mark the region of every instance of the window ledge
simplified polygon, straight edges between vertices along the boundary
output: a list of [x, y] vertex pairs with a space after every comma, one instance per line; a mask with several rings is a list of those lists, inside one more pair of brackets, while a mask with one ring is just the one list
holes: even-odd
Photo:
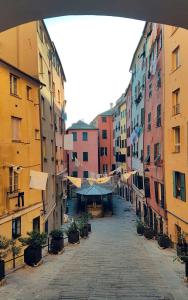
[[22, 141], [20, 140], [14, 140], [13, 138], [12, 142], [17, 143], [22, 143]]
[[170, 74], [172, 74], [178, 70], [181, 66], [180, 64], [178, 67], [172, 70], [171, 70]]
[[19, 99], [22, 99], [19, 95], [11, 93], [10, 92], [10, 96], [12, 96]]

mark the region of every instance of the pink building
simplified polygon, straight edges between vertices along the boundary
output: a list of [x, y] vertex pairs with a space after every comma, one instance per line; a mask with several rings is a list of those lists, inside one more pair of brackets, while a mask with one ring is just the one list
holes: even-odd
[[73, 124], [67, 131], [68, 134], [73, 134], [73, 151], [69, 152], [69, 163], [68, 168], [69, 175], [74, 177], [85, 178], [92, 177], [99, 173], [98, 154], [98, 129], [92, 125], [87, 124], [82, 121], [78, 121], [78, 122]]
[[147, 23], [150, 30], [150, 34], [147, 41], [148, 48], [147, 69], [146, 86], [145, 109], [145, 119], [144, 142], [144, 159], [145, 181], [145, 190], [146, 204], [144, 208], [144, 218], [148, 221], [150, 226], [156, 231], [154, 232], [163, 233], [165, 230], [165, 214], [164, 191], [164, 159], [163, 150], [164, 146], [163, 143], [164, 139], [163, 130], [163, 114], [164, 110], [163, 85], [163, 72], [162, 74], [163, 67], [162, 65], [163, 61], [162, 32], [163, 28], [162, 25], [153, 23]]
[[99, 173], [102, 174], [107, 174], [111, 171], [115, 169], [115, 158], [113, 150], [113, 108], [111, 108], [111, 109], [100, 114], [92, 121], [92, 123], [95, 127], [99, 129]]

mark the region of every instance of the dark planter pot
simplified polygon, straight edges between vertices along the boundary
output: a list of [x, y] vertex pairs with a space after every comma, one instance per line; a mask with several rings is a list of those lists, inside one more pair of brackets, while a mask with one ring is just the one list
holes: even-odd
[[143, 235], [144, 233], [144, 226], [140, 225], [138, 225], [137, 228], [137, 234], [139, 235]]
[[159, 235], [158, 238], [158, 244], [160, 247], [165, 249], [170, 247], [170, 240], [168, 236], [164, 235]]
[[5, 276], [5, 265], [4, 260], [1, 260], [0, 258], [0, 282]]
[[68, 242], [74, 244], [74, 243], [78, 243], [79, 241], [79, 231], [73, 231], [69, 233], [68, 236]]
[[188, 249], [187, 244], [177, 244], [177, 256], [184, 256], [188, 255]]
[[83, 227], [80, 231], [80, 235], [83, 239], [84, 238], [88, 237], [88, 226], [87, 225]]
[[145, 238], [150, 239], [148, 240], [153, 239], [154, 235], [154, 231], [150, 228], [144, 228], [144, 234]]
[[30, 266], [34, 266], [38, 264], [42, 258], [42, 247], [32, 248], [34, 247], [28, 246], [24, 251], [24, 262], [28, 265]]
[[50, 246], [50, 252], [54, 254], [58, 254], [64, 247], [64, 239], [63, 237], [61, 238], [52, 238]]
[[88, 230], [89, 234], [91, 231], [91, 224], [89, 223], [87, 224]]

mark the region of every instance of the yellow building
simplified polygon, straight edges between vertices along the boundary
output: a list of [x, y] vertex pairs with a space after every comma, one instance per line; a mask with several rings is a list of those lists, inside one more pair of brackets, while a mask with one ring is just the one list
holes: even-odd
[[187, 102], [188, 94], [187, 78], [188, 62], [187, 56], [188, 50], [188, 31], [180, 28], [165, 26], [164, 31], [164, 46], [165, 54], [164, 59], [165, 71], [165, 102], [164, 135], [165, 144], [164, 148], [165, 160], [165, 172], [166, 194], [166, 203], [168, 227], [168, 233], [174, 243], [178, 242], [179, 234], [184, 232], [188, 233], [188, 100]]
[[43, 208], [42, 201], [42, 191], [30, 188], [30, 171], [41, 171], [41, 150], [40, 129], [39, 106], [39, 91], [41, 84], [38, 80], [30, 76], [2, 60], [0, 60], [0, 118], [1, 122], [0, 139], [0, 234], [10, 239], [16, 239], [21, 235], [25, 236], [28, 231], [37, 230], [42, 230], [41, 212]]
[[21, 25], [1, 33], [0, 36], [0, 57], [7, 61], [13, 65], [41, 81], [44, 85], [40, 92], [41, 131], [42, 151], [42, 171], [49, 173], [46, 189], [42, 194], [44, 207], [43, 214], [44, 224], [44, 228], [47, 233], [61, 225], [63, 211], [59, 212], [56, 208], [57, 205], [56, 192], [57, 187], [60, 194], [62, 194], [60, 181], [60, 190], [57, 186], [57, 173], [61, 172], [64, 167], [63, 147], [62, 142], [63, 139], [62, 134], [64, 131], [64, 125], [61, 129], [60, 120], [60, 116], [62, 116], [62, 109], [64, 106], [64, 81], [66, 80], [60, 60], [54, 45], [50, 37], [44, 22], [42, 21], [36, 21]]

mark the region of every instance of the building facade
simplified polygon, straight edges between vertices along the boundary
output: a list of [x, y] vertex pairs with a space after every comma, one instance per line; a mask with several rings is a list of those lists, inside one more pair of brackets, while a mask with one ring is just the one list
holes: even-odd
[[146, 43], [146, 57], [147, 63], [146, 82], [145, 105], [145, 117], [144, 140], [144, 159], [145, 181], [145, 188], [146, 204], [144, 204], [144, 219], [148, 221], [149, 225], [153, 228], [156, 233], [166, 233], [166, 224], [165, 201], [164, 170], [164, 73], [163, 58], [164, 54], [163, 39], [163, 25], [152, 23], [147, 23], [145, 31], [147, 36]]
[[165, 56], [164, 60], [165, 68], [165, 99], [164, 138], [165, 142], [164, 147], [166, 195], [166, 203], [168, 223], [168, 233], [173, 243], [177, 243], [180, 239], [182, 234], [188, 233], [188, 222], [187, 218], [188, 214], [188, 199], [187, 195], [188, 187], [188, 151], [188, 141], [187, 137], [188, 131], [188, 110], [187, 99], [188, 93], [186, 76], [187, 77], [188, 62], [187, 58], [188, 44], [188, 34], [186, 30], [177, 27], [165, 26], [164, 31]]
[[30, 76], [2, 60], [0, 60], [0, 117], [3, 130], [0, 131], [0, 176], [1, 180], [0, 191], [0, 235], [5, 236], [16, 241], [18, 237], [27, 235], [25, 234], [33, 230], [42, 231], [43, 225], [42, 213], [43, 209], [42, 194], [42, 190], [30, 189], [30, 171], [37, 171], [41, 172], [42, 168], [41, 159], [40, 117], [39, 106], [39, 91], [42, 86], [38, 80]]
[[99, 172], [101, 174], [107, 174], [111, 171], [115, 169], [114, 161], [113, 148], [113, 108], [100, 114], [91, 122], [91, 124], [98, 128], [99, 136]]
[[[1, 44], [0, 49], [0, 54], [2, 58], [44, 83], [43, 87], [40, 91], [40, 122], [42, 147], [41, 148], [42, 170], [49, 174], [47, 184], [46, 191], [43, 192], [43, 204], [44, 208], [43, 212], [44, 226], [45, 231], [49, 232], [53, 229], [61, 225], [61, 217], [57, 217], [56, 206], [56, 176], [57, 172], [56, 163], [56, 152], [57, 130], [55, 127], [55, 116], [54, 109], [58, 110], [58, 115], [61, 115], [60, 106], [54, 104], [54, 96], [60, 99], [61, 105], [64, 101], [64, 95], [63, 91], [65, 78], [62, 66], [54, 46], [51, 40], [45, 25], [44, 21], [35, 21], [30, 23], [18, 26], [0, 34], [0, 40]], [[10, 50], [14, 48], [14, 52]]]
[[69, 151], [69, 168], [68, 172], [70, 176], [82, 178], [96, 177], [99, 172], [98, 155], [98, 129], [92, 125], [87, 124], [81, 120], [76, 123], [72, 124], [72, 126], [67, 129], [67, 133], [73, 135], [73, 151]]
[[131, 120], [131, 126], [132, 162], [132, 169], [138, 172], [132, 178], [132, 197], [133, 205], [136, 210], [137, 215], [141, 216], [143, 212], [142, 211], [143, 206], [145, 201], [144, 192], [143, 177], [144, 173], [143, 166], [143, 139], [144, 117], [144, 108], [145, 90], [146, 68], [145, 45], [145, 28], [137, 47], [132, 60], [130, 70], [132, 74], [131, 86], [132, 90], [131, 93], [132, 97]]

